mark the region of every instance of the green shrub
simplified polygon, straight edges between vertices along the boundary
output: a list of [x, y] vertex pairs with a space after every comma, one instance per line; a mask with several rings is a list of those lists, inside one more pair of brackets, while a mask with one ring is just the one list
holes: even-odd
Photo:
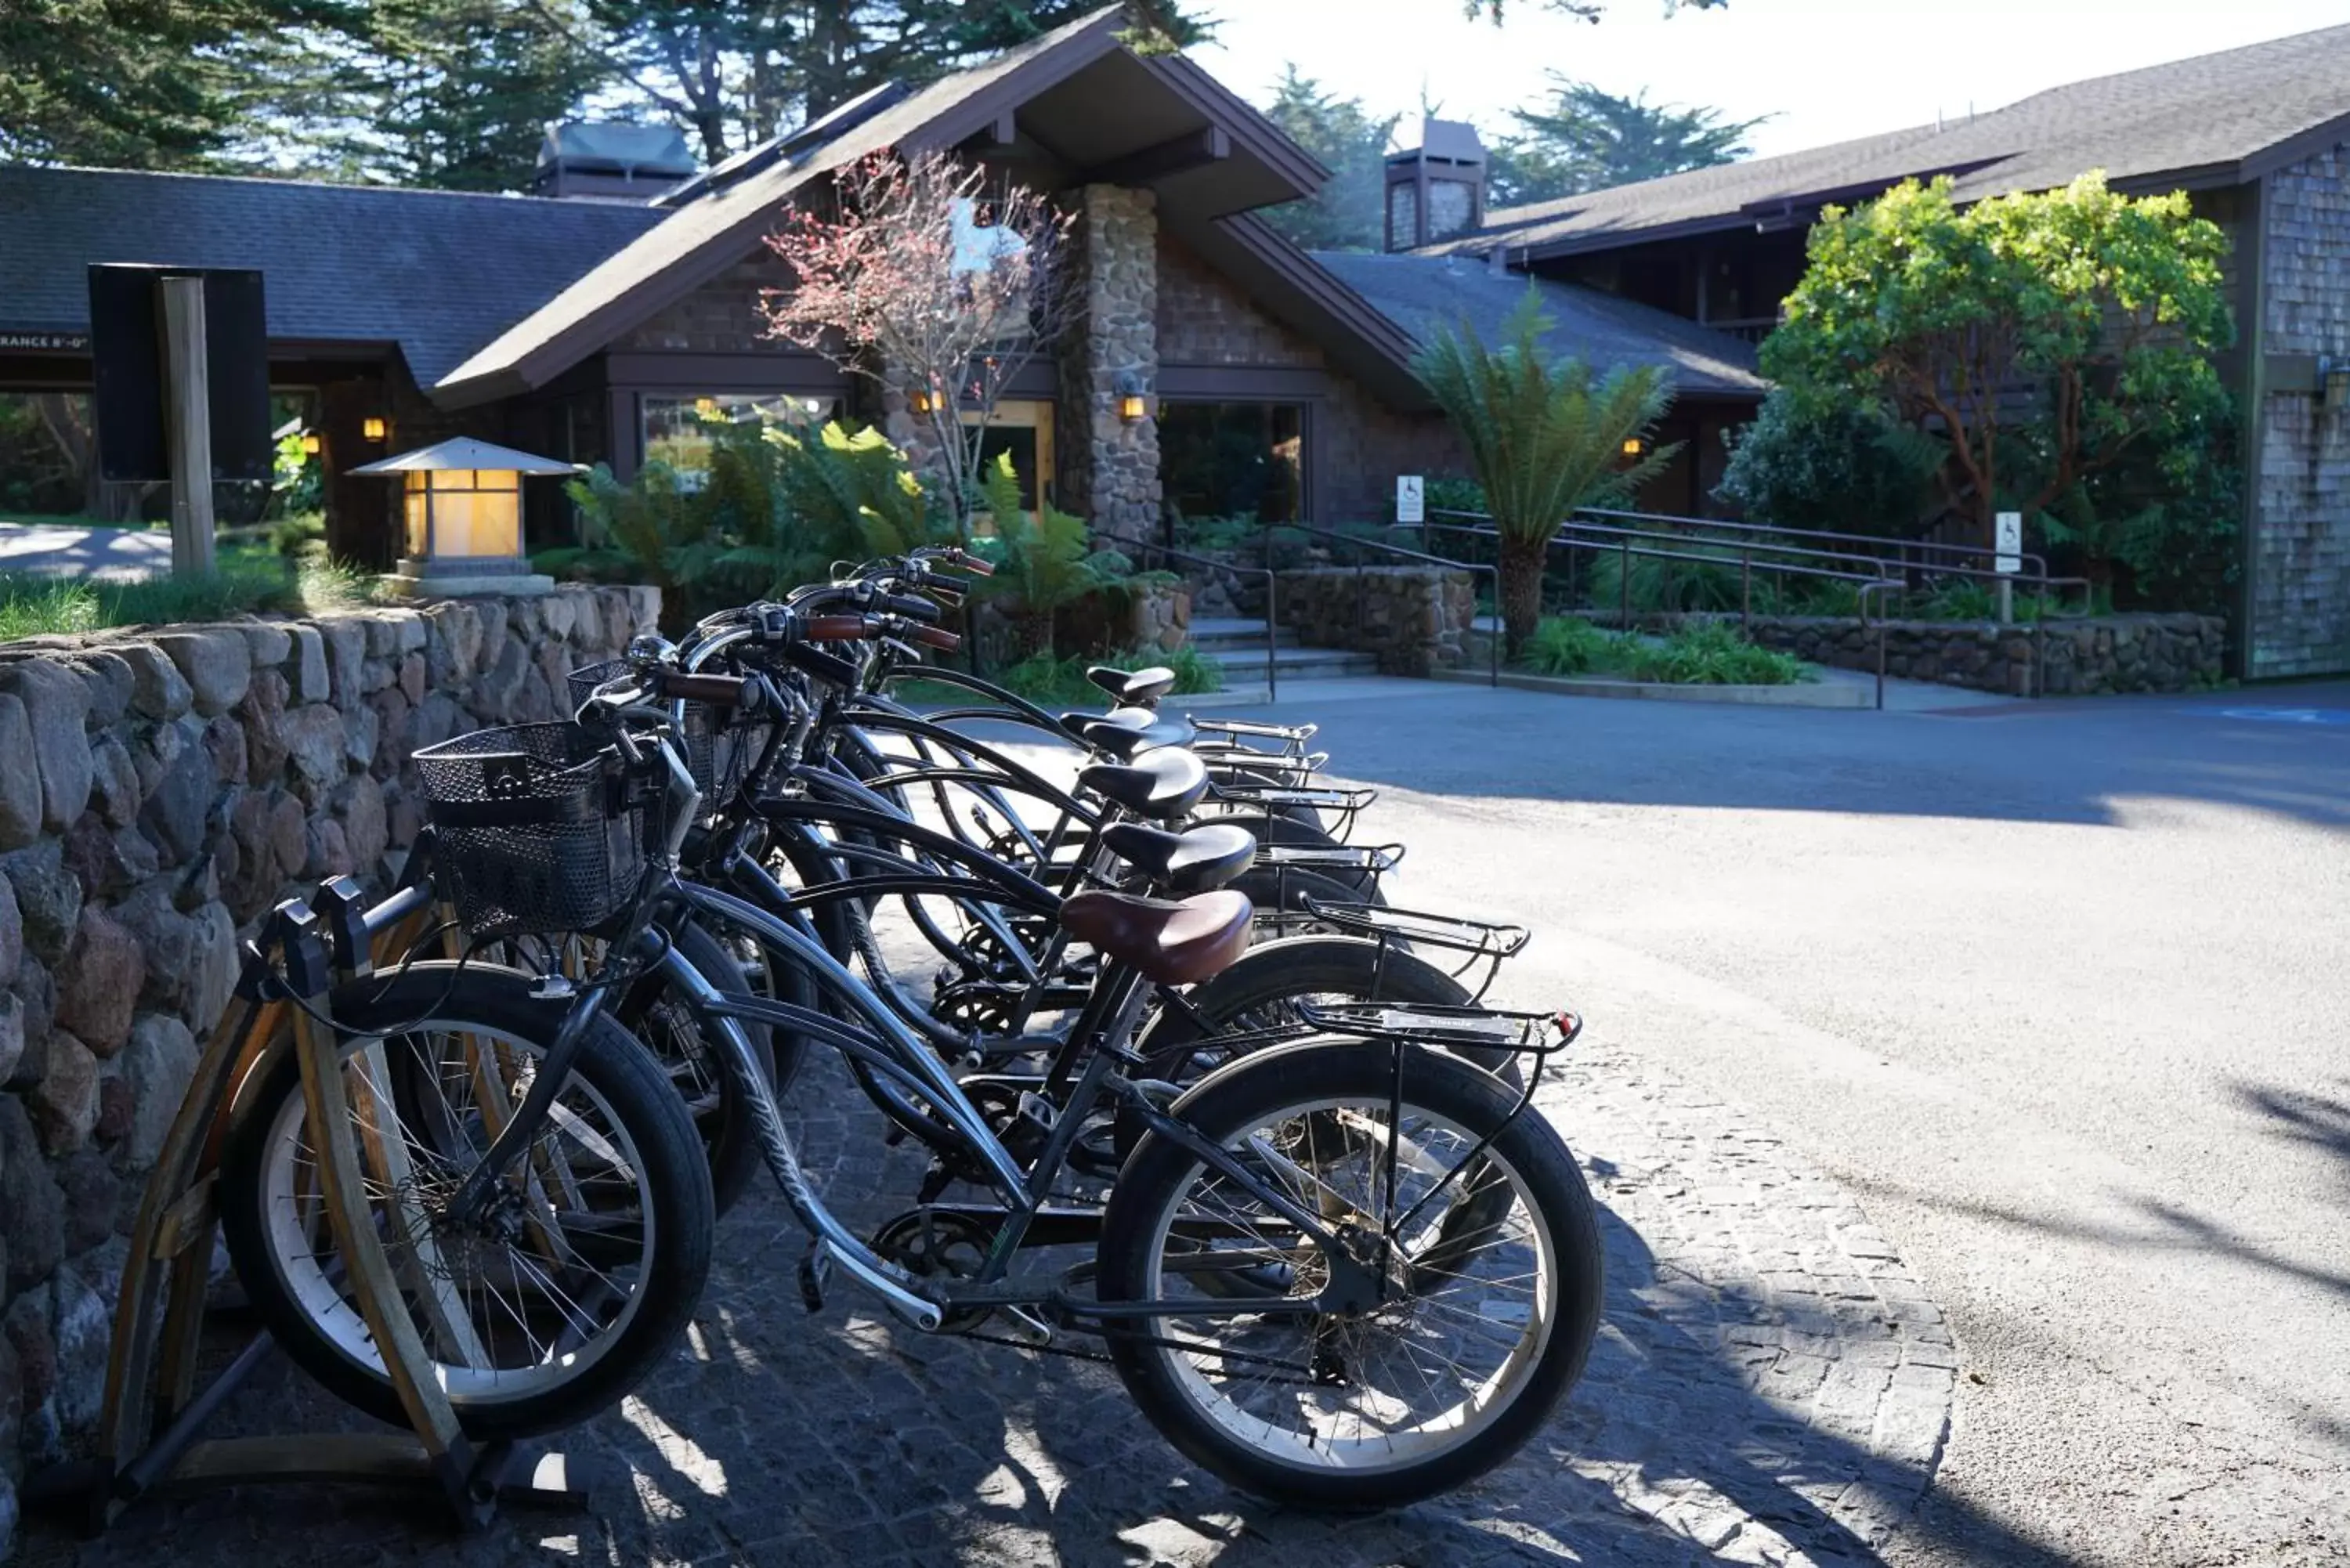
[[1556, 676], [1578, 675], [1612, 665], [1619, 659], [1626, 639], [1603, 630], [1578, 618], [1544, 618], [1528, 639], [1519, 660], [1524, 667], [1540, 673]]
[[1940, 505], [1934, 481], [1948, 454], [1944, 442], [1893, 422], [1872, 407], [1849, 403], [1804, 403], [1775, 391], [1764, 400], [1753, 422], [1723, 433], [1731, 456], [1714, 497], [1739, 508], [1747, 520], [1787, 527], [1909, 538]]
[[1743, 639], [1735, 627], [1721, 621], [1692, 621], [1680, 627], [1659, 645], [1638, 639], [1627, 651], [1627, 672], [1633, 680], [1679, 684], [1776, 685], [1797, 683], [1810, 677], [1802, 660], [1783, 652], [1760, 648]]
[[665, 462], [650, 462], [625, 485], [604, 464], [566, 487], [582, 517], [582, 545], [538, 552], [533, 561], [540, 571], [598, 581], [650, 584], [662, 589], [664, 628], [675, 633], [708, 613], [827, 576], [835, 561], [892, 554], [951, 536], [951, 527], [911, 472], [904, 455], [876, 431], [827, 423], [809, 441], [791, 430], [710, 421], [709, 469], [695, 485]]

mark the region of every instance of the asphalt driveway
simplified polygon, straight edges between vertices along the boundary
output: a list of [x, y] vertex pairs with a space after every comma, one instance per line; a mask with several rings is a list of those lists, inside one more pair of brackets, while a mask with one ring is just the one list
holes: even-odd
[[2350, 1551], [2350, 687], [2291, 687], [2197, 697], [2012, 703], [1919, 714], [1703, 708], [1383, 683], [1297, 692], [1282, 711], [1319, 719], [1336, 774], [1383, 785], [1379, 834], [1412, 846], [1397, 900], [1525, 921], [1542, 935], [1504, 983], [1519, 1001], [1572, 1000], [1605, 1040], [1742, 1104], [1853, 1190], [1950, 1316], [1962, 1360], [1955, 1421], [1932, 1499], [1886, 1551], [1897, 1563], [2053, 1561], [2138, 1564], [2342, 1563]]

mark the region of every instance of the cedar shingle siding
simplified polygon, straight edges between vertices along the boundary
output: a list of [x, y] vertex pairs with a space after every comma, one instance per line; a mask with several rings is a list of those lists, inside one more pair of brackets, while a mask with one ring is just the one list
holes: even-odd
[[[2251, 558], [2251, 675], [2275, 677], [2350, 670], [2350, 409], [2326, 404], [2315, 391], [2272, 391], [2264, 398], [2262, 458], [2258, 472], [2258, 524]], [[2339, 147], [2271, 175], [2266, 234], [2267, 352], [2350, 358], [2350, 148]]]

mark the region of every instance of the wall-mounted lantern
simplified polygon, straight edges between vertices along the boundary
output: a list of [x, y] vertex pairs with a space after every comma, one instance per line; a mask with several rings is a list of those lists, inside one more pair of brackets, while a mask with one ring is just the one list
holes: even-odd
[[307, 456], [318, 456], [322, 451], [322, 440], [318, 433], [314, 431], [304, 432], [301, 439], [302, 451]]
[[368, 416], [362, 420], [361, 431], [363, 439], [370, 443], [380, 443], [388, 438], [388, 421], [380, 416]]
[[1134, 423], [1144, 420], [1149, 414], [1147, 388], [1139, 372], [1127, 371], [1118, 377], [1116, 386], [1117, 407], [1119, 417], [1124, 422]]
[[349, 470], [354, 476], [387, 476], [400, 480], [404, 554], [388, 582], [394, 594], [412, 597], [543, 594], [553, 589], [553, 578], [534, 573], [522, 549], [522, 480], [532, 475], [570, 475], [579, 472], [578, 465], [534, 456], [469, 438], [457, 438]]
[[1627, 458], [1637, 459], [1645, 455], [1648, 449], [1648, 444], [1644, 437], [1634, 436], [1626, 439], [1622, 443], [1621, 448], [1622, 454]]
[[927, 416], [931, 412], [936, 403], [931, 393], [926, 389], [917, 389], [909, 393], [908, 405], [910, 411], [917, 416]]

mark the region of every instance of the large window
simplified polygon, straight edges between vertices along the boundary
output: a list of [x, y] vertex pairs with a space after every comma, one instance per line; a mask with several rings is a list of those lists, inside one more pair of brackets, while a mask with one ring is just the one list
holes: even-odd
[[686, 488], [697, 488], [709, 472], [712, 436], [720, 427], [759, 425], [798, 427], [818, 425], [837, 415], [837, 399], [797, 394], [716, 394], [693, 397], [647, 396], [641, 400], [646, 462], [661, 462], [674, 470]]
[[1168, 502], [1188, 519], [1249, 515], [1264, 522], [1295, 522], [1305, 514], [1303, 452], [1305, 410], [1301, 404], [1262, 402], [1169, 402], [1162, 406], [1159, 424], [1162, 487]]

